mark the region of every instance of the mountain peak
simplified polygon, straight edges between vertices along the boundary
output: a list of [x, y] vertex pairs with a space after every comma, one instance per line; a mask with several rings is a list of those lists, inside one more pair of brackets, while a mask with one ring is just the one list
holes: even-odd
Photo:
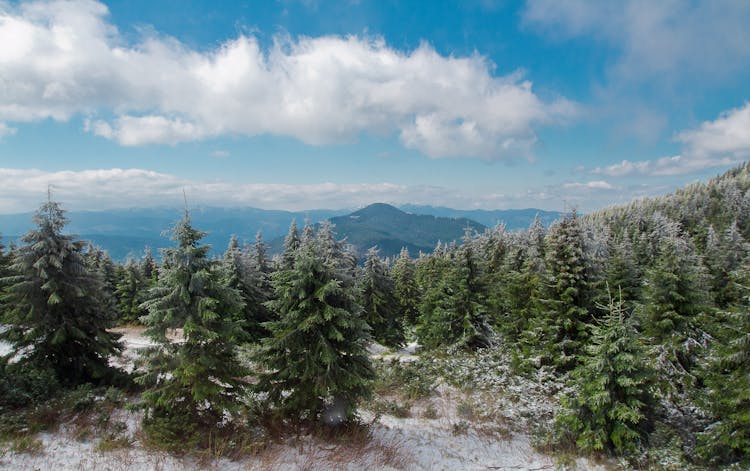
[[367, 217], [389, 215], [402, 215], [406, 213], [397, 208], [391, 205], [384, 203], [373, 203], [363, 208], [358, 210], [351, 214], [351, 216]]

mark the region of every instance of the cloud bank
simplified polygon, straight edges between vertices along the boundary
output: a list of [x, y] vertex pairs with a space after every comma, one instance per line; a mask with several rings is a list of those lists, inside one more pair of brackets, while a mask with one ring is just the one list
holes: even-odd
[[21, 123], [50, 118], [64, 122], [79, 114], [86, 117], [85, 130], [125, 146], [178, 143], [229, 135], [252, 136], [264, 134], [290, 136], [313, 145], [355, 140], [362, 133], [398, 136], [403, 145], [431, 157], [477, 157], [488, 159], [528, 156], [536, 140], [535, 127], [562, 122], [576, 113], [576, 106], [563, 98], [544, 100], [532, 91], [532, 84], [516, 72], [501, 76], [494, 75], [494, 65], [480, 55], [465, 57], [443, 56], [426, 44], [406, 53], [390, 47], [380, 38], [349, 36], [298, 37], [276, 36], [273, 45], [265, 51], [253, 35], [242, 35], [206, 52], [194, 50], [172, 38], [152, 34], [130, 45], [108, 20], [107, 6], [92, 0], [23, 2], [17, 6], [0, 2], [0, 84], [0, 123]]
[[750, 159], [750, 101], [742, 107], [722, 112], [716, 120], [704, 122], [696, 129], [682, 131], [675, 136], [675, 140], [683, 145], [681, 155], [663, 157], [655, 160], [635, 161], [624, 160], [618, 163], [594, 169], [591, 173], [617, 177], [636, 175], [663, 176], [682, 175], [715, 167], [735, 165]]
[[618, 187], [606, 181], [571, 182], [534, 188], [518, 193], [483, 192], [477, 188], [474, 192], [439, 186], [394, 184], [389, 182], [371, 183], [343, 183], [325, 182], [301, 185], [278, 183], [235, 183], [223, 181], [196, 181], [169, 174], [140, 169], [106, 169], [50, 172], [34, 169], [0, 168], [0, 213], [17, 213], [35, 210], [47, 197], [47, 187], [51, 188], [54, 198], [70, 210], [103, 210], [128, 207], [183, 207], [183, 189], [191, 206], [238, 207], [291, 210], [358, 208], [376, 202], [441, 206], [463, 209], [499, 209], [535, 207], [541, 209], [562, 210], [561, 202], [565, 201], [568, 206], [575, 205], [586, 211], [617, 202], [624, 202], [636, 197], [660, 192], [666, 189], [642, 186]]

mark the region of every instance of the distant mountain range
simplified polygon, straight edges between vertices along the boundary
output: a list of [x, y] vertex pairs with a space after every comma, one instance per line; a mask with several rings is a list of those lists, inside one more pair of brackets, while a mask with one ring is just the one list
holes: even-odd
[[[498, 211], [470, 210], [466, 211], [426, 206], [402, 206], [401, 210], [387, 204], [377, 203], [354, 212], [347, 210], [316, 210], [295, 212], [249, 208], [218, 208], [212, 207], [191, 209], [191, 216], [195, 227], [208, 233], [204, 241], [214, 247], [214, 254], [224, 250], [232, 233], [241, 241], [254, 242], [257, 231], [261, 231], [264, 239], [271, 246], [272, 252], [279, 251], [292, 219], [302, 226], [307, 221], [315, 223], [330, 219], [339, 238], [345, 238], [362, 253], [372, 246], [378, 245], [382, 256], [397, 254], [403, 246], [413, 254], [432, 251], [439, 240], [447, 243], [461, 238], [466, 227], [479, 231], [503, 221], [509, 230], [527, 228], [538, 213], [545, 226], [558, 217], [559, 213], [531, 209]], [[107, 250], [114, 259], [122, 261], [129, 257], [140, 258], [146, 246], [150, 246], [157, 257], [159, 248], [171, 246], [169, 230], [182, 216], [182, 210], [159, 208], [138, 208], [104, 211], [68, 212], [69, 223], [66, 231]], [[16, 240], [33, 227], [31, 213], [0, 215], [0, 233], [6, 246], [9, 240]]]

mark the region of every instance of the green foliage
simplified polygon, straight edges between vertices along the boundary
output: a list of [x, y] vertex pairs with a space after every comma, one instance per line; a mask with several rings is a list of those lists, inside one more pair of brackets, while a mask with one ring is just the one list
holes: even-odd
[[392, 268], [391, 273], [395, 288], [394, 293], [398, 306], [399, 314], [405, 324], [411, 326], [416, 324], [419, 313], [419, 300], [421, 295], [416, 278], [416, 268], [414, 262], [410, 257], [408, 249], [403, 248], [399, 256], [396, 260]]
[[390, 361], [379, 360], [374, 363], [375, 369], [377, 373], [377, 378], [374, 384], [374, 389], [379, 395], [394, 394], [398, 394], [408, 400], [420, 399], [430, 396], [436, 387], [435, 380], [436, 376], [435, 372], [431, 371], [426, 365], [420, 362], [400, 362], [397, 358]]
[[[148, 327], [146, 333], [158, 344], [143, 354], [144, 374], [136, 379], [147, 388], [142, 395], [145, 410], [144, 425], [147, 431], [161, 429], [189, 438], [193, 426], [215, 425], [225, 420], [225, 415], [236, 412], [245, 384], [243, 379], [248, 372], [236, 356], [236, 346], [243, 334], [241, 323], [237, 320], [243, 304], [238, 291], [224, 285], [225, 274], [207, 259], [208, 247], [198, 244], [204, 234], [192, 227], [188, 213], [175, 227], [172, 235], [178, 247], [163, 250], [164, 260], [157, 286], [150, 291], [150, 297], [143, 305], [149, 312], [142, 319]], [[182, 329], [183, 341], [172, 342], [167, 337], [167, 329]]]
[[374, 374], [366, 349], [369, 338], [369, 327], [360, 314], [360, 308], [356, 304], [353, 284], [337, 268], [337, 260], [326, 258], [326, 249], [319, 240], [311, 240], [296, 251], [293, 267], [275, 272], [271, 277], [276, 297], [266, 305], [278, 315], [278, 319], [265, 324], [271, 333], [271, 337], [263, 339], [256, 360], [264, 369], [258, 376], [257, 390], [267, 393], [269, 401], [284, 415], [293, 419], [315, 421], [324, 417], [325, 412], [338, 412], [342, 420], [352, 419], [360, 399], [369, 397]]
[[388, 268], [378, 256], [377, 248], [371, 248], [367, 255], [363, 272], [359, 281], [359, 292], [360, 304], [363, 310], [362, 315], [371, 328], [371, 333], [374, 339], [383, 345], [398, 348], [405, 344], [404, 329], [396, 296], [394, 283], [388, 272]]
[[114, 324], [115, 315], [101, 275], [88, 269], [82, 250], [85, 244], [61, 233], [67, 221], [58, 203], [49, 200], [35, 213], [34, 222], [38, 227], [23, 236], [23, 245], [16, 251], [11, 268], [13, 274], [2, 281], [8, 287], [4, 299], [7, 306], [0, 322], [9, 328], [0, 334], [0, 339], [11, 343], [14, 351], [23, 352], [17, 360], [21, 363], [32, 363], [42, 370], [52, 368], [61, 384], [71, 385], [108, 379], [112, 372], [108, 363], [109, 357], [120, 352], [119, 336], [105, 330]]
[[117, 298], [122, 323], [139, 323], [142, 316], [146, 314], [145, 310], [141, 305], [145, 298], [145, 292], [148, 285], [148, 279], [143, 275], [139, 266], [131, 260], [128, 260], [120, 272], [119, 280], [116, 286], [115, 294]]
[[578, 447], [587, 452], [612, 450], [618, 453], [633, 453], [641, 449], [653, 401], [650, 390], [652, 379], [652, 373], [647, 366], [645, 349], [639, 342], [639, 335], [631, 320], [625, 318], [622, 301], [616, 303], [610, 299], [609, 313], [599, 325], [593, 326], [590, 342], [571, 375], [574, 392], [562, 399], [563, 410], [555, 419], [563, 434], [574, 440]]
[[750, 265], [746, 261], [742, 267], [732, 273], [732, 281], [743, 294], [745, 301], [741, 304], [733, 306], [731, 311], [724, 313], [713, 347], [713, 352], [703, 372], [706, 389], [702, 392], [701, 403], [709, 410], [714, 422], [699, 437], [699, 451], [703, 458], [714, 465], [738, 462], [750, 465]]
[[[469, 350], [473, 350], [490, 346], [493, 334], [489, 325], [485, 297], [485, 289], [482, 285], [482, 278], [474, 255], [474, 251], [470, 244], [464, 244], [461, 248], [456, 250], [455, 258], [442, 266], [437, 264], [434, 268], [439, 274], [434, 279], [432, 286], [426, 290], [422, 306], [422, 311], [417, 328], [417, 336], [423, 348], [432, 349], [444, 347], [452, 347]], [[444, 273], [440, 273], [442, 267]]]
[[268, 275], [262, 270], [267, 269], [267, 263], [262, 252], [263, 248], [262, 239], [256, 245], [256, 249], [261, 251], [254, 254], [240, 248], [236, 238], [232, 237], [228, 248], [224, 255], [223, 266], [225, 277], [225, 285], [238, 291], [241, 295], [244, 306], [240, 312], [237, 320], [243, 324], [243, 329], [246, 333], [245, 340], [253, 343], [268, 335], [267, 330], [261, 325], [271, 319], [271, 314], [264, 304], [270, 297], [270, 287], [268, 281]]
[[18, 363], [10, 363], [6, 357], [0, 357], [0, 413], [39, 403], [55, 395], [60, 389], [57, 373], [54, 369], [24, 362]]
[[541, 302], [545, 310], [536, 321], [539, 330], [540, 352], [545, 363], [553, 364], [559, 371], [568, 371], [576, 366], [579, 353], [588, 340], [591, 320], [589, 309], [592, 300], [591, 285], [586, 272], [583, 232], [575, 211], [551, 227], [546, 237], [546, 257], [547, 289]]

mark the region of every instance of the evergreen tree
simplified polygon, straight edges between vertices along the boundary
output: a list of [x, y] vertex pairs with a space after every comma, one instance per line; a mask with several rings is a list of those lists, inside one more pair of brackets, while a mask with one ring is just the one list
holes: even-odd
[[150, 287], [156, 282], [158, 275], [158, 265], [153, 257], [152, 252], [150, 247], [146, 247], [144, 251], [144, 255], [142, 259], [140, 269], [144, 279], [145, 283]]
[[19, 361], [55, 370], [59, 383], [70, 385], [106, 380], [112, 371], [108, 364], [110, 356], [118, 354], [121, 349], [117, 335], [105, 330], [113, 325], [115, 315], [103, 295], [104, 283], [99, 274], [88, 270], [83, 253], [84, 243], [61, 233], [67, 221], [60, 205], [50, 199], [34, 215], [33, 220], [37, 227], [26, 234], [13, 258], [12, 275], [4, 280], [8, 287], [6, 298], [7, 308], [0, 323], [7, 325], [7, 330], [0, 334], [0, 339], [10, 343], [16, 352], [25, 351]]
[[457, 252], [455, 259], [451, 261], [445, 274], [425, 294], [422, 311], [417, 328], [417, 337], [424, 348], [454, 347], [471, 350], [490, 346], [492, 338], [492, 332], [488, 322], [481, 277], [471, 244], [464, 244]]
[[399, 256], [393, 265], [392, 270], [392, 277], [395, 287], [394, 293], [398, 304], [398, 311], [405, 324], [412, 326], [416, 324], [419, 313], [419, 303], [421, 298], [421, 294], [416, 279], [416, 268], [414, 263], [409, 254], [408, 249], [403, 248]]
[[716, 340], [713, 345], [713, 351], [703, 371], [705, 387], [701, 403], [713, 418], [712, 424], [699, 436], [699, 452], [712, 466], [737, 462], [746, 465], [750, 464], [750, 263], [746, 262], [731, 274], [731, 282], [736, 285], [735, 289], [744, 296], [744, 302], [733, 306], [723, 314], [719, 329], [715, 334]]
[[292, 268], [276, 272], [271, 276], [276, 298], [267, 304], [279, 316], [278, 320], [265, 323], [272, 336], [263, 339], [256, 360], [266, 369], [258, 375], [257, 389], [264, 392], [281, 413], [291, 418], [314, 421], [322, 418], [330, 423], [353, 418], [358, 400], [369, 396], [374, 373], [365, 347], [369, 341], [369, 327], [360, 314], [360, 310], [355, 301], [354, 289], [348, 281], [339, 279], [332, 263], [326, 263], [324, 251], [319, 242], [315, 240], [299, 248]]
[[375, 340], [386, 346], [393, 347], [402, 347], [405, 341], [403, 326], [393, 281], [388, 272], [388, 268], [378, 256], [378, 250], [374, 247], [368, 251], [362, 276], [359, 283], [360, 303], [363, 309], [363, 316], [372, 329], [372, 335]]
[[629, 237], [626, 235], [619, 241], [611, 241], [610, 255], [607, 261], [606, 272], [606, 285], [621, 293], [624, 301], [626, 310], [631, 311], [636, 303], [641, 300], [641, 275], [637, 266], [634, 261], [633, 250]]
[[261, 325], [272, 318], [264, 304], [268, 299], [268, 293], [264, 291], [266, 275], [261, 272], [255, 264], [256, 259], [251, 257], [240, 249], [237, 239], [233, 236], [230, 240], [228, 248], [224, 255], [223, 265], [226, 278], [225, 282], [227, 286], [238, 291], [241, 295], [245, 306], [238, 314], [238, 320], [243, 324], [246, 334], [246, 340], [253, 343], [266, 336], [268, 331]]
[[547, 242], [545, 262], [548, 276], [547, 285], [547, 292], [542, 302], [546, 309], [541, 319], [544, 330], [542, 340], [542, 356], [545, 361], [553, 364], [558, 370], [567, 371], [576, 365], [576, 357], [588, 339], [590, 316], [588, 308], [590, 303], [590, 285], [586, 275], [583, 236], [579, 221], [575, 212], [566, 216], [551, 228], [547, 235]]
[[706, 278], [701, 261], [692, 251], [686, 241], [678, 236], [669, 235], [661, 240], [655, 260], [654, 266], [647, 270], [644, 283], [643, 304], [640, 308], [641, 322], [644, 333], [654, 348], [654, 355], [665, 374], [665, 378], [671, 378], [672, 384], [678, 386], [686, 380], [683, 374], [689, 371], [695, 359], [695, 351], [701, 347], [699, 325], [708, 311], [708, 294], [706, 290]]
[[281, 261], [281, 269], [291, 269], [294, 265], [294, 261], [296, 256], [296, 252], [300, 246], [301, 242], [299, 231], [295, 220], [292, 220], [288, 233], [284, 240], [283, 251]]
[[147, 285], [139, 266], [131, 259], [129, 259], [122, 270], [120, 278], [117, 284], [115, 293], [117, 298], [122, 323], [140, 323], [140, 317], [146, 314], [146, 312], [141, 305], [145, 298], [145, 292]]
[[[143, 305], [149, 312], [142, 319], [148, 327], [146, 333], [156, 342], [156, 346], [144, 352], [143, 359], [145, 373], [137, 380], [148, 388], [142, 395], [145, 409], [144, 424], [145, 431], [167, 430], [176, 440], [193, 437], [197, 427], [215, 425], [224, 421], [226, 415], [236, 411], [245, 385], [243, 378], [248, 372], [237, 357], [235, 347], [243, 335], [241, 323], [237, 320], [243, 305], [239, 291], [224, 285], [225, 274], [206, 257], [210, 247], [198, 243], [205, 234], [193, 228], [188, 212], [174, 228], [172, 237], [178, 246], [163, 251], [163, 262], [157, 286], [150, 290], [149, 298]], [[167, 338], [167, 329], [182, 329], [183, 341], [174, 342]]]
[[564, 433], [574, 439], [578, 447], [587, 452], [613, 450], [618, 453], [632, 453], [640, 449], [648, 426], [654, 400], [651, 391], [653, 373], [647, 365], [645, 348], [640, 344], [638, 331], [624, 311], [622, 300], [615, 302], [610, 298], [608, 314], [599, 325], [593, 326], [589, 344], [571, 375], [574, 391], [562, 399], [562, 411], [555, 420]]

